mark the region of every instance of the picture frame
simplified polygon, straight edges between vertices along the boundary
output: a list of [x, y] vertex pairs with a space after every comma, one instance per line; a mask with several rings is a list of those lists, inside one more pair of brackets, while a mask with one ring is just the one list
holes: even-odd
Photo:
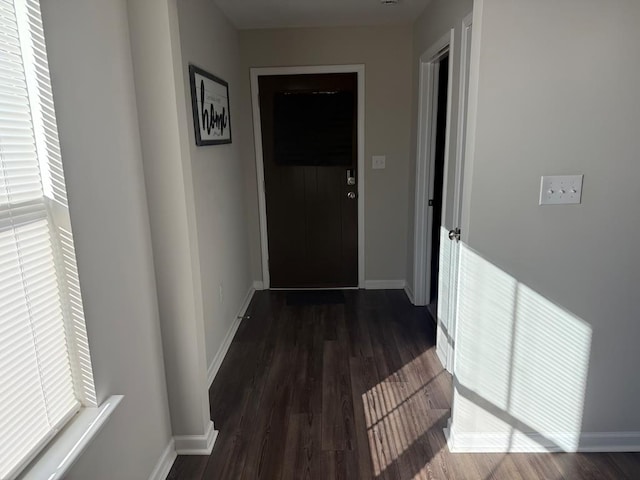
[[230, 112], [228, 83], [221, 79], [194, 65], [189, 64], [189, 73], [193, 116], [196, 145], [200, 146], [225, 144], [232, 143]]

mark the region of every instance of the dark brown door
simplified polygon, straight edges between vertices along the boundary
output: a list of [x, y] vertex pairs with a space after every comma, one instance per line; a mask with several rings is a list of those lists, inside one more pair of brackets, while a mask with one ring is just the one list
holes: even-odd
[[265, 182], [270, 280], [273, 288], [328, 287], [358, 286], [357, 181], [357, 77], [355, 73], [340, 74], [279, 75], [259, 77], [259, 90]]

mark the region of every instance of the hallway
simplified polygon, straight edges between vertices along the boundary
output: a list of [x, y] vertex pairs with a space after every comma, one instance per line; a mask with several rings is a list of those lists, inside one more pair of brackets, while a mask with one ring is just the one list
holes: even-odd
[[513, 454], [448, 454], [442, 430], [449, 417], [451, 402], [451, 376], [444, 371], [435, 353], [435, 328], [423, 308], [412, 307], [402, 290], [374, 291], [351, 290], [329, 295], [262, 291], [255, 294], [246, 317], [242, 322], [210, 391], [213, 421], [220, 432], [211, 456], [178, 456], [168, 479], [370, 479], [501, 479], [576, 478], [619, 479], [640, 477], [640, 454], [555, 454], [535, 455]]

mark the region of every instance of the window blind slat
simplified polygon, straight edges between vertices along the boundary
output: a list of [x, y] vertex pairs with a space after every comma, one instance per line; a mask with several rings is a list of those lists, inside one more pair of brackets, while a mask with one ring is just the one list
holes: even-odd
[[[38, 373], [36, 369], [23, 366], [24, 367], [15, 372], [13, 376], [9, 378], [3, 392], [2, 396], [0, 396], [0, 405], [4, 405], [3, 412], [11, 412], [4, 414], [7, 418], [11, 418], [16, 414], [15, 407], [12, 407], [12, 402], [15, 402], [15, 391], [31, 391], [32, 395], [26, 395], [22, 397], [19, 403], [22, 404], [26, 402], [35, 401], [34, 392], [39, 395], [41, 391], [40, 381]], [[26, 341], [22, 349], [26, 349], [33, 344]], [[35, 352], [33, 352], [33, 360], [35, 365]]]
[[21, 355], [29, 354], [28, 350], [33, 344], [33, 338], [30, 331], [24, 327], [19, 331], [14, 332], [11, 342], [5, 342], [10, 345], [2, 351], [0, 358], [0, 365], [5, 369], [10, 369], [13, 365], [13, 370], [8, 370], [3, 379], [3, 393], [10, 394], [10, 382], [14, 375], [29, 373], [36, 373], [35, 370], [31, 372], [29, 360], [25, 358], [24, 361], [18, 364], [17, 361], [21, 359]]
[[[13, 322], [12, 314], [17, 306], [23, 304], [24, 299], [14, 297], [25, 294], [24, 285], [18, 281], [22, 279], [22, 276], [14, 275], [15, 282], [5, 287], [6, 289], [4, 294], [0, 297], [7, 307], [0, 324], [5, 322], [4, 318], [9, 322]], [[40, 291], [40, 295], [34, 294], [33, 301], [37, 301], [39, 297], [51, 294], [52, 289], [57, 296], [58, 291], [55, 285], [52, 285], [51, 280], [45, 277], [34, 281], [34, 286], [41, 285], [43, 287]]]
[[[39, 425], [33, 428], [34, 433], [32, 438], [21, 438], [22, 442], [18, 445], [13, 446], [12, 451], [13, 455], [6, 458], [8, 464], [12, 464], [15, 466], [8, 472], [8, 478], [13, 479], [21, 470], [22, 466], [28, 463], [37, 453], [60, 429], [78, 410], [80, 404], [76, 403], [58, 423], [53, 427], [40, 430], [35, 430]], [[27, 456], [23, 456], [23, 452], [35, 441], [35, 445]]]
[[6, 423], [0, 424], [3, 429], [14, 436], [14, 442], [5, 446], [0, 451], [0, 455], [3, 459], [7, 457], [14, 456], [24, 449], [23, 444], [32, 441], [27, 437], [20, 436], [20, 432], [23, 428], [35, 436], [40, 437], [46, 434], [49, 429], [49, 425], [44, 415], [33, 415], [29, 413], [34, 411], [44, 413], [45, 409], [43, 403], [32, 402], [21, 405], [19, 409], [15, 406], [10, 407], [15, 411], [15, 416], [9, 419]]
[[[12, 478], [16, 473], [78, 408], [76, 382], [83, 381], [74, 377], [69, 349], [70, 342], [74, 344], [65, 323], [65, 315], [74, 315], [74, 321], [82, 320], [81, 298], [66, 299], [66, 263], [75, 273], [75, 259], [72, 240], [65, 238], [65, 245], [57, 247], [47, 202], [53, 199], [66, 208], [66, 197], [46, 55], [38, 0], [0, 0], [0, 382], [3, 388], [0, 394], [0, 478]], [[44, 185], [45, 174], [50, 186]], [[56, 252], [64, 250], [64, 258]]]
[[[7, 307], [6, 314], [3, 315], [3, 319], [0, 325], [11, 324], [17, 323], [16, 315], [21, 315], [20, 308], [23, 306], [27, 307], [29, 305], [22, 299], [10, 298], [7, 302]], [[31, 305], [33, 309], [39, 308], [40, 303], [46, 300], [52, 294], [57, 296], [58, 291], [55, 287], [44, 282], [47, 286], [47, 290], [44, 290], [36, 296]], [[20, 284], [16, 288], [12, 288], [11, 291], [14, 296], [22, 294], [24, 296], [24, 290]]]

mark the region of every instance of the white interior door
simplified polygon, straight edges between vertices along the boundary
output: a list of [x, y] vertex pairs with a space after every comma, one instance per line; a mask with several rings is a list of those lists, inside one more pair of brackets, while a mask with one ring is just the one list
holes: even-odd
[[437, 324], [436, 352], [444, 367], [453, 374], [454, 368], [453, 364], [455, 343], [455, 333], [457, 310], [459, 263], [460, 247], [460, 230], [462, 211], [462, 202], [466, 133], [467, 102], [468, 94], [468, 78], [471, 42], [471, 14], [462, 21], [461, 42], [460, 87], [458, 100], [459, 104], [459, 110], [457, 130], [456, 162], [452, 169], [448, 169], [453, 175], [447, 175], [446, 190], [452, 189], [453, 195], [444, 197], [444, 213], [440, 231], [439, 272], [438, 280], [439, 294], [437, 313]]

